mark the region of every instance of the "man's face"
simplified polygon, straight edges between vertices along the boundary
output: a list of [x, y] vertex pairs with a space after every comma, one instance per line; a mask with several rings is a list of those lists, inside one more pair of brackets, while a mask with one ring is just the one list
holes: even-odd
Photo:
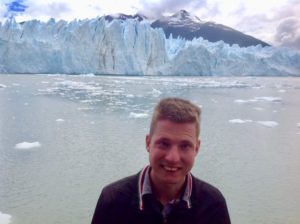
[[198, 152], [200, 146], [200, 142], [196, 134], [196, 127], [195, 123], [177, 123], [167, 120], [159, 120], [155, 126], [152, 136], [148, 135], [146, 137], [146, 147], [149, 154], [150, 165], [152, 168], [150, 175], [154, 185], [164, 186], [167, 185], [176, 185], [180, 188], [184, 182], [186, 174], [193, 168], [194, 160]]

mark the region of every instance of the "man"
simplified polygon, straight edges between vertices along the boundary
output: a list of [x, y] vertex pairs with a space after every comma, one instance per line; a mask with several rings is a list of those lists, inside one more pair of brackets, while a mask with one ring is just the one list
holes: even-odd
[[146, 137], [146, 148], [149, 154], [150, 165], [146, 167], [137, 174], [123, 179], [109, 185], [104, 188], [101, 194], [93, 217], [92, 224], [158, 224], [162, 223], [177, 224], [229, 224], [230, 220], [225, 200], [219, 190], [205, 182], [191, 175], [190, 171], [193, 166], [195, 158], [199, 151], [200, 145], [199, 135], [200, 129], [200, 117], [201, 111], [199, 107], [186, 100], [178, 98], [167, 98], [161, 100], [155, 108], [153, 115], [149, 133]]

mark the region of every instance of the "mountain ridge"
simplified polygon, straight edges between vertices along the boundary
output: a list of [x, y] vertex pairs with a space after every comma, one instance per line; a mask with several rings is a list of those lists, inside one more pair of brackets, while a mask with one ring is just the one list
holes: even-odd
[[259, 45], [259, 43], [263, 47], [271, 45], [252, 36], [243, 33], [230, 27], [224, 25], [209, 21], [203, 21], [196, 16], [191, 14], [185, 10], [181, 10], [170, 16], [162, 16], [159, 18], [153, 18], [151, 19], [143, 15], [138, 13], [134, 15], [119, 14], [113, 15], [107, 15], [103, 17], [110, 22], [114, 19], [119, 19], [123, 20], [130, 19], [135, 19], [139, 21], [147, 20], [151, 22], [151, 27], [156, 28], [162, 28], [167, 38], [169, 38], [171, 34], [175, 38], [180, 37], [185, 39], [190, 40], [201, 37], [206, 40], [210, 42], [215, 42], [222, 41], [230, 45], [237, 44], [241, 47], [246, 47]]

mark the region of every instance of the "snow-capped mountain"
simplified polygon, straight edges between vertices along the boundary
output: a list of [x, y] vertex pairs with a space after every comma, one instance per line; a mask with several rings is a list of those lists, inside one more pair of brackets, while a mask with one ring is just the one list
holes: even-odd
[[161, 18], [153, 22], [151, 26], [155, 28], [158, 27], [162, 27], [167, 37], [168, 37], [172, 34], [174, 38], [180, 36], [189, 40], [196, 38], [201, 37], [211, 42], [216, 42], [221, 40], [231, 45], [233, 44], [237, 44], [242, 47], [254, 46], [260, 44], [264, 47], [265, 46], [270, 46], [270, 45], [260, 40], [228, 27], [221, 24], [217, 24], [213, 22], [206, 22], [202, 21], [197, 17], [192, 15], [184, 10], [182, 10], [171, 16]]
[[[185, 10], [181, 10], [176, 13], [170, 16], [163, 16], [157, 19], [151, 19], [151, 26], [154, 28], [162, 28], [165, 33], [167, 38], [172, 34], [173, 37], [181, 37], [190, 40], [201, 37], [211, 42], [216, 42], [221, 40], [231, 45], [233, 44], [237, 44], [241, 47], [255, 46], [259, 44], [263, 46], [270, 46], [269, 44], [251, 36], [245, 34], [229, 27], [221, 24], [217, 24], [213, 22], [207, 22], [203, 21], [196, 16], [191, 14]], [[145, 16], [138, 14], [134, 15], [134, 16], [122, 14], [105, 16], [105, 17], [109, 22], [113, 19], [119, 19], [123, 20], [130, 19], [136, 19], [139, 21], [146, 20], [150, 20]]]
[[[230, 46], [222, 41], [216, 42], [210, 42], [200, 37], [188, 40], [182, 38], [166, 37], [162, 28], [153, 28], [148, 20], [140, 20], [139, 17], [128, 19], [113, 19], [109, 21], [103, 17], [87, 20], [75, 20], [71, 22], [50, 20], [46, 23], [35, 20], [19, 23], [12, 19], [0, 25], [0, 73], [56, 73], [77, 74], [82, 73], [132, 75], [177, 75], [238, 76], [245, 75], [264, 76], [287, 75], [300, 76], [300, 53], [289, 49], [255, 46], [241, 48], [237, 45]], [[173, 17], [175, 22], [177, 17]]]

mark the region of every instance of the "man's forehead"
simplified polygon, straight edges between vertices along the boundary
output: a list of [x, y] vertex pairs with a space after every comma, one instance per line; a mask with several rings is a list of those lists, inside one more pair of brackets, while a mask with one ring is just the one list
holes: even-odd
[[169, 119], [160, 119], [159, 121], [158, 119], [155, 125], [156, 126], [178, 126], [182, 127], [186, 126], [184, 127], [190, 126], [191, 128], [195, 128], [197, 123], [195, 122], [181, 122], [173, 121]]
[[153, 134], [157, 133], [168, 135], [186, 134], [191, 135], [196, 135], [196, 131], [197, 133], [195, 122], [189, 122], [181, 123], [175, 122], [168, 120], [159, 120], [156, 124], [154, 130], [153, 129]]

